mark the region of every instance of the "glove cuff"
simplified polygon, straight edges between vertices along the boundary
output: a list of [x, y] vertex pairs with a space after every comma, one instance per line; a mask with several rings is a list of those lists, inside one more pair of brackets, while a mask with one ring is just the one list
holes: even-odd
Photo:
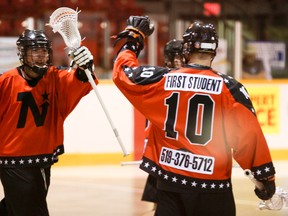
[[135, 38], [139, 37], [139, 33], [141, 35], [144, 40], [145, 38], [145, 34], [138, 29], [133, 27], [134, 26], [127, 26], [125, 29], [125, 30], [132, 31], [137, 34], [132, 36]]
[[275, 175], [271, 175], [273, 176], [269, 176], [265, 178], [257, 179], [257, 180], [261, 182], [266, 181], [275, 181]]
[[[87, 76], [86, 75], [85, 71], [78, 67], [75, 72], [75, 75], [77, 79], [83, 82], [87, 82], [89, 81]], [[95, 76], [93, 72], [91, 72], [91, 74], [94, 81], [96, 77]]]

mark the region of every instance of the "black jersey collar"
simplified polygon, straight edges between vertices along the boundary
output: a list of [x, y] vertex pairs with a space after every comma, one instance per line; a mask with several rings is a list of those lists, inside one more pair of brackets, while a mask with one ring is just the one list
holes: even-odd
[[184, 66], [187, 67], [192, 67], [196, 69], [204, 70], [211, 69], [211, 67], [210, 66], [206, 66], [197, 64], [188, 64]]

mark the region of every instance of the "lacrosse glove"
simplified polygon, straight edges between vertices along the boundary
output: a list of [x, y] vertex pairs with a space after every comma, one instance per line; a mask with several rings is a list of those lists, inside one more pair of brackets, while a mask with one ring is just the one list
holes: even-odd
[[152, 34], [154, 30], [154, 25], [150, 24], [150, 20], [148, 16], [131, 16], [127, 19], [126, 24], [126, 28], [116, 36], [115, 35], [116, 40], [114, 44], [115, 47], [118, 42], [118, 41], [124, 38], [128, 39], [128, 41], [132, 41], [136, 42], [139, 53], [144, 47], [144, 39]]
[[76, 70], [76, 77], [80, 80], [84, 82], [87, 82], [88, 80], [84, 70], [88, 69], [91, 73], [94, 80], [96, 77], [94, 73], [94, 65], [93, 56], [87, 47], [83, 46], [81, 46], [75, 51], [70, 51], [68, 55], [72, 60], [70, 66], [70, 67], [76, 64], [78, 67]]
[[75, 64], [83, 70], [88, 69], [91, 71], [95, 70], [94, 69], [93, 60], [93, 56], [87, 47], [83, 46], [80, 46], [76, 51], [72, 52], [69, 53], [70, 58], [74, 61]]
[[272, 198], [272, 197], [275, 193], [276, 188], [275, 185], [275, 178], [274, 176], [270, 176], [270, 177], [263, 179], [259, 179], [258, 181], [262, 183], [265, 189], [261, 190], [257, 188], [256, 187], [254, 191], [257, 197], [262, 200], [268, 200]]

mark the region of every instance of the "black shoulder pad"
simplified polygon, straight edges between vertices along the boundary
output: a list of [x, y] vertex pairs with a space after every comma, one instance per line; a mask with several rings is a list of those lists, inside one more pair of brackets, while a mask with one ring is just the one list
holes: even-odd
[[163, 74], [164, 75], [169, 72], [169, 69], [164, 67], [154, 66], [141, 66], [134, 68], [123, 66], [123, 70], [129, 79], [134, 83], [140, 85], [145, 85], [157, 82], [163, 78]]
[[256, 114], [256, 113], [247, 90], [246, 89], [243, 85], [232, 77], [220, 73], [216, 73], [219, 75], [223, 78], [224, 84], [225, 84], [236, 101], [240, 103], [250, 110], [255, 116]]

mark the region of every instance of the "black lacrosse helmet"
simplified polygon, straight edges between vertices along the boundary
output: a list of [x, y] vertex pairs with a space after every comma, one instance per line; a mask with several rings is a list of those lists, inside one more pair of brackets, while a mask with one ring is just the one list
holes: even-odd
[[[52, 63], [53, 54], [52, 47], [52, 43], [44, 33], [43, 31], [39, 30], [32, 30], [26, 29], [20, 36], [16, 42], [17, 47], [19, 59], [22, 65], [27, 66], [31, 68], [37, 73], [42, 76], [47, 72], [48, 68]], [[38, 48], [40, 47], [45, 48], [48, 50], [49, 56], [45, 68], [34, 66], [29, 65], [27, 61], [27, 52], [28, 48]]]
[[183, 54], [186, 55], [190, 53], [197, 52], [208, 53], [212, 53], [215, 57], [216, 53], [216, 50], [218, 46], [218, 37], [215, 29], [213, 24], [204, 24], [201, 22], [194, 22], [194, 23], [190, 25], [184, 33], [183, 36]]
[[165, 66], [170, 67], [174, 67], [173, 64], [175, 56], [181, 56], [183, 51], [183, 45], [182, 40], [179, 40], [173, 39], [166, 43], [166, 45], [164, 47], [164, 54]]

